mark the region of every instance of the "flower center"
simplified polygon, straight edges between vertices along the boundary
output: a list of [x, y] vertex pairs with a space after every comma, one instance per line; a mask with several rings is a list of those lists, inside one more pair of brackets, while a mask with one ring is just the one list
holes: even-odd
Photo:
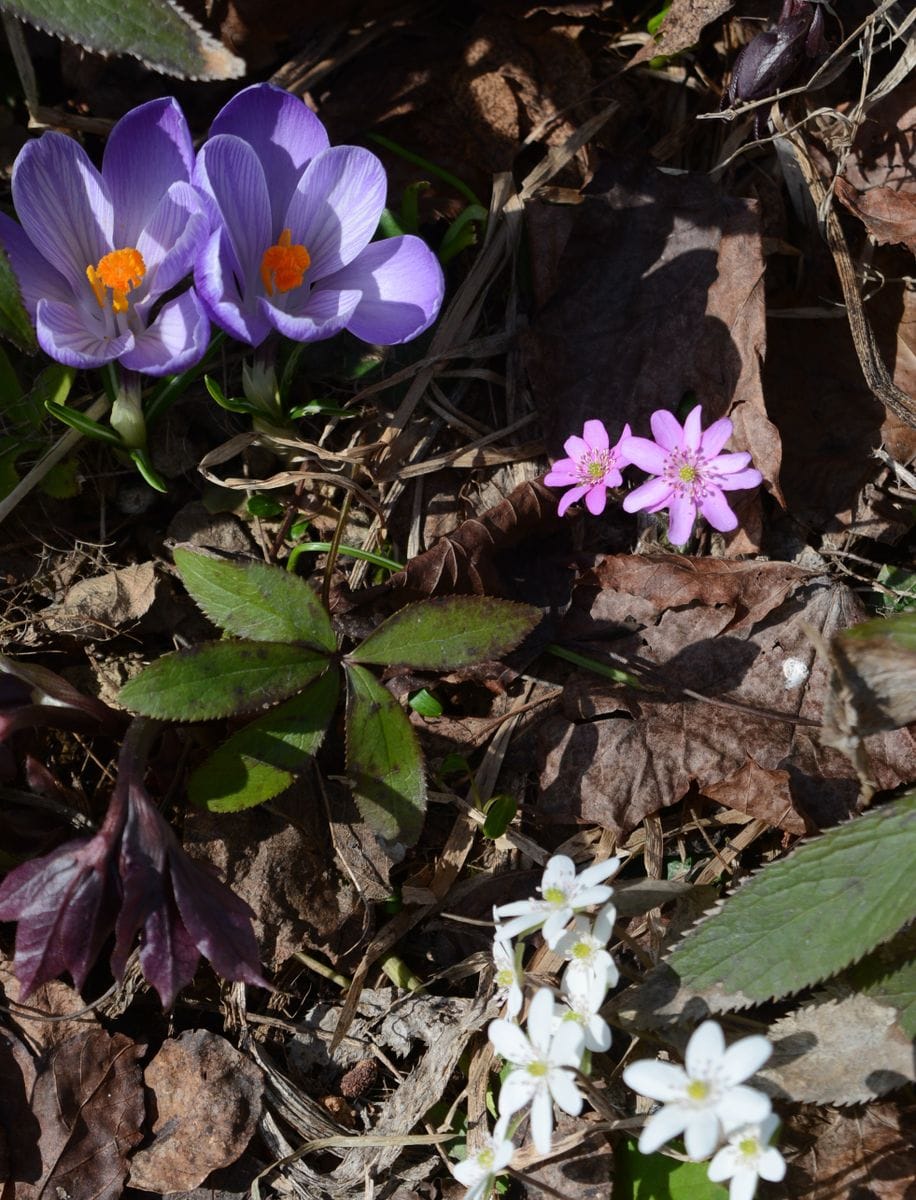
[[759, 1149], [758, 1144], [756, 1139], [752, 1137], [745, 1137], [738, 1144], [738, 1149], [742, 1156], [748, 1159], [756, 1159]]
[[686, 1091], [688, 1098], [695, 1101], [703, 1101], [707, 1099], [711, 1091], [711, 1085], [706, 1081], [698, 1079], [689, 1081]]
[[286, 228], [282, 232], [277, 242], [266, 249], [262, 257], [260, 269], [261, 279], [266, 292], [270, 296], [276, 291], [285, 293], [301, 285], [303, 277], [311, 262], [309, 253], [304, 245], [292, 243], [291, 229]]
[[685, 464], [680, 467], [678, 471], [678, 476], [680, 480], [686, 484], [691, 484], [698, 478], [698, 472], [696, 467]]
[[125, 247], [111, 252], [103, 256], [95, 267], [89, 265], [86, 269], [86, 275], [100, 308], [105, 308], [107, 290], [111, 290], [111, 305], [115, 313], [123, 313], [129, 309], [128, 294], [142, 282], [146, 272], [146, 265], [140, 252], [134, 247]]
[[567, 900], [566, 894], [561, 888], [555, 887], [548, 887], [543, 893], [544, 900], [552, 905], [558, 906], [562, 906], [566, 904]]
[[486, 1169], [492, 1167], [495, 1157], [494, 1150], [488, 1146], [478, 1152], [476, 1156], [476, 1160], [479, 1166]]
[[582, 483], [589, 484], [595, 484], [601, 482], [612, 468], [611, 458], [609, 452], [596, 450], [578, 460], [577, 465]]
[[538, 1060], [531, 1063], [527, 1066], [527, 1070], [530, 1075], [536, 1077], [544, 1077], [547, 1073], [547, 1064], [543, 1061]]
[[591, 947], [587, 942], [579, 941], [572, 948], [572, 957], [581, 960], [588, 959], [592, 952]]
[[514, 981], [514, 973], [511, 968], [504, 968], [496, 973], [496, 981], [499, 987], [510, 987]]

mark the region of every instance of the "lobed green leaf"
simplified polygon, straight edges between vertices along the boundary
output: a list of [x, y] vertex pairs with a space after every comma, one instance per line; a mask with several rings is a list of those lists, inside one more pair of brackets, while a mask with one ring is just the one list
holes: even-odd
[[190, 16], [170, 0], [2, 0], [0, 7], [46, 32], [103, 54], [130, 54], [153, 69], [180, 77], [207, 80], [235, 79], [244, 74], [246, 64], [208, 33]]
[[426, 797], [424, 767], [418, 741], [408, 719], [390, 692], [369, 672], [357, 665], [347, 664], [347, 712], [346, 733], [347, 769], [360, 812], [369, 826], [383, 838], [414, 844], [421, 833]]
[[233, 636], [261, 641], [301, 643], [330, 654], [336, 650], [336, 638], [327, 612], [307, 582], [278, 567], [262, 563], [229, 561], [178, 547], [174, 552], [175, 562], [187, 591], [213, 623]]
[[423, 670], [448, 670], [497, 658], [514, 648], [536, 625], [541, 615], [539, 610], [530, 606], [491, 597], [453, 596], [428, 600], [409, 605], [391, 616], [361, 643], [348, 657], [351, 662], [387, 665], [404, 665]]
[[263, 706], [276, 703], [302, 690], [327, 669], [328, 657], [311, 649], [287, 644], [255, 641], [206, 642], [191, 649], [168, 654], [152, 663], [121, 689], [118, 699], [127, 708], [142, 715], [164, 720], [201, 721], [254, 711]]
[[230, 737], [190, 777], [188, 791], [193, 804], [218, 812], [233, 812], [255, 806], [281, 793], [293, 782], [295, 775], [319, 749], [335, 710], [339, 694], [339, 676], [337, 670], [328, 670], [298, 695], [274, 708]]

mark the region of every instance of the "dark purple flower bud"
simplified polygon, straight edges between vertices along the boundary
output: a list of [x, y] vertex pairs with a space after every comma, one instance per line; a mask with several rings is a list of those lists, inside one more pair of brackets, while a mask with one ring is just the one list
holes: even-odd
[[729, 103], [758, 100], [779, 91], [792, 77], [806, 57], [813, 58], [823, 51], [823, 15], [819, 0], [785, 0], [779, 19], [774, 29], [758, 34], [740, 53], [735, 62], [727, 93]]
[[130, 725], [119, 756], [118, 779], [103, 826], [94, 839], [71, 841], [51, 854], [13, 869], [0, 886], [0, 920], [18, 920], [14, 969], [26, 997], [35, 987], [67, 970], [79, 988], [111, 931], [116, 932], [111, 967], [120, 980], [137, 934], [140, 938], [140, 961], [144, 975], [159, 994], [164, 1006], [170, 1009], [180, 988], [191, 982], [202, 954], [228, 979], [269, 987], [261, 973], [258, 949], [251, 923], [252, 911], [230, 889], [187, 856], [172, 830], [150, 800], [143, 783], [148, 748], [157, 730], [155, 723], [139, 720]]
[[75, 730], [101, 729], [113, 730], [123, 723], [123, 717], [99, 700], [82, 694], [54, 672], [37, 665], [27, 665], [0, 654], [0, 744], [19, 729], [41, 727]]

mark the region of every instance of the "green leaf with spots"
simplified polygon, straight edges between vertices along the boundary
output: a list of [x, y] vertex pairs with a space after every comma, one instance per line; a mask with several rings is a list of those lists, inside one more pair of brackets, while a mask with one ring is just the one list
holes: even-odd
[[142, 715], [159, 719], [183, 721], [201, 721], [249, 712], [285, 699], [302, 690], [327, 669], [328, 657], [309, 648], [280, 643], [249, 641], [206, 642], [191, 649], [168, 654], [152, 663], [121, 689], [118, 699], [123, 706]]
[[347, 663], [347, 713], [346, 730], [347, 770], [360, 812], [369, 826], [382, 837], [410, 845], [416, 842], [422, 828], [426, 797], [424, 768], [418, 741], [407, 717], [391, 694], [373, 675], [360, 666]]
[[174, 559], [185, 587], [197, 604], [213, 623], [233, 636], [264, 641], [302, 643], [328, 653], [336, 650], [336, 638], [327, 612], [307, 582], [278, 567], [262, 563], [229, 561], [178, 547], [174, 552]]
[[280, 794], [294, 781], [295, 775], [319, 749], [337, 704], [339, 693], [339, 674], [337, 670], [328, 670], [299, 694], [278, 706], [234, 734], [191, 775], [188, 791], [193, 804], [218, 812], [233, 812], [255, 806]]
[[541, 615], [537, 608], [491, 597], [454, 596], [423, 601], [407, 606], [391, 616], [361, 643], [348, 657], [351, 662], [408, 666], [422, 670], [448, 670], [497, 658], [514, 648], [537, 624]]
[[916, 890], [913, 885], [913, 863], [916, 858], [916, 792], [912, 792], [799, 846], [792, 854], [763, 868], [677, 945], [663, 966], [679, 977], [683, 989], [706, 1000], [714, 1011], [725, 1011], [790, 995], [841, 971], [890, 938], [916, 916]]
[[208, 33], [190, 16], [170, 0], [1, 0], [0, 8], [48, 33], [102, 54], [128, 54], [139, 59], [152, 69], [180, 77], [205, 80], [235, 79], [244, 74], [246, 64]]
[[19, 284], [4, 250], [0, 246], [0, 336], [10, 341], [21, 350], [30, 354], [37, 353], [38, 346], [33, 327], [22, 301]]

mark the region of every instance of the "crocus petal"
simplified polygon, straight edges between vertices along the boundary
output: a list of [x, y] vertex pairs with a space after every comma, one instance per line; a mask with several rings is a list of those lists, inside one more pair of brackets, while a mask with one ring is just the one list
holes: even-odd
[[503, 1019], [499, 1019], [490, 1023], [488, 1030], [488, 1037], [496, 1052], [508, 1062], [515, 1064], [525, 1064], [534, 1060], [531, 1045], [521, 1028], [513, 1022]]
[[718, 486], [726, 491], [748, 489], [757, 487], [762, 483], [763, 477], [759, 469], [750, 468], [717, 478]]
[[710, 487], [707, 491], [700, 504], [700, 511], [702, 515], [713, 528], [721, 532], [729, 532], [738, 526], [738, 519], [730, 507], [723, 492], [717, 487]]
[[214, 120], [209, 135], [233, 134], [251, 145], [263, 165], [265, 175], [270, 181], [270, 195], [274, 230], [283, 230], [282, 221], [299, 178], [307, 163], [329, 146], [328, 135], [322, 123], [303, 101], [275, 85], [263, 83], [253, 85], [236, 94], [223, 108]]
[[101, 172], [109, 191], [114, 211], [113, 241], [116, 247], [137, 247], [140, 233], [149, 221], [161, 197], [176, 181], [189, 182], [194, 164], [194, 154], [187, 122], [176, 100], [172, 97], [149, 101], [133, 109], [120, 119], [111, 131], [104, 152]]
[[250, 293], [245, 304], [236, 284], [236, 275], [239, 271], [226, 230], [221, 228], [213, 232], [197, 262], [195, 269], [195, 284], [211, 318], [218, 326], [237, 339], [255, 347], [261, 344], [271, 332], [271, 324], [259, 309], [256, 296]]
[[721, 418], [710, 425], [701, 436], [700, 449], [702, 456], [708, 459], [716, 457], [732, 435], [733, 429], [732, 422], [727, 418]]
[[623, 1073], [624, 1082], [633, 1090], [652, 1099], [663, 1102], [675, 1101], [683, 1096], [688, 1082], [687, 1076], [682, 1068], [670, 1063], [647, 1059], [628, 1064]]
[[518, 1111], [529, 1103], [539, 1087], [539, 1079], [532, 1075], [525, 1069], [511, 1071], [502, 1084], [500, 1089], [498, 1106], [501, 1115], [510, 1115]]
[[662, 478], [657, 478], [648, 481], [627, 494], [622, 502], [624, 510], [631, 513], [643, 510], [655, 510], [666, 505], [672, 494], [672, 489], [670, 484]]
[[725, 1042], [722, 1030], [717, 1022], [708, 1020], [700, 1024], [690, 1038], [685, 1053], [685, 1070], [690, 1079], [707, 1078], [718, 1068], [725, 1053]]
[[698, 1109], [691, 1116], [685, 1130], [685, 1145], [688, 1156], [695, 1161], [706, 1159], [714, 1152], [719, 1139], [719, 1121], [714, 1111], [707, 1109]]
[[650, 426], [656, 442], [667, 451], [671, 451], [682, 446], [684, 437], [683, 429], [672, 413], [667, 410], [658, 410], [650, 416]]
[[307, 295], [306, 302], [301, 310], [292, 311], [293, 305], [283, 308], [262, 297], [259, 300], [259, 309], [269, 322], [285, 336], [295, 341], [308, 342], [327, 339], [346, 327], [360, 300], [360, 293], [356, 290], [326, 289], [322, 287]]
[[636, 437], [623, 438], [620, 444], [620, 450], [630, 463], [653, 475], [659, 475], [663, 473], [670, 457], [665, 448], [648, 439]]
[[684, 1131], [692, 1111], [684, 1105], [668, 1104], [648, 1118], [641, 1132], [638, 1144], [639, 1151], [643, 1154], [652, 1154], [670, 1140]]
[[609, 436], [606, 428], [600, 420], [593, 419], [585, 421], [583, 429], [584, 440], [592, 450], [605, 451], [609, 450]]
[[366, 342], [381, 345], [395, 345], [409, 341], [424, 332], [437, 317], [443, 300], [445, 283], [443, 272], [435, 255], [420, 238], [408, 236], [390, 238], [370, 244], [346, 267], [321, 281], [321, 288], [361, 291], [361, 299], [347, 326], [350, 332]]
[[679, 546], [684, 545], [689, 539], [696, 519], [697, 511], [696, 505], [691, 497], [685, 496], [679, 496], [675, 494], [670, 501], [670, 514], [668, 538], [672, 545]]
[[93, 322], [84, 309], [63, 302], [41, 299], [36, 309], [36, 330], [39, 343], [48, 355], [57, 361], [78, 369], [99, 367], [118, 358], [134, 346], [134, 335], [128, 331], [116, 337], [107, 336], [101, 321]]
[[530, 1126], [533, 1143], [539, 1154], [546, 1155], [550, 1153], [552, 1142], [553, 1118], [553, 1108], [550, 1093], [545, 1089], [541, 1089], [535, 1094], [531, 1103], [530, 1118]]
[[739, 1085], [728, 1089], [724, 1098], [716, 1108], [717, 1114], [727, 1133], [744, 1125], [757, 1124], [763, 1121], [771, 1114], [772, 1106], [770, 1098], [763, 1093], [749, 1086]]
[[72, 289], [67, 281], [35, 248], [21, 227], [6, 214], [0, 213], [0, 245], [6, 252], [19, 286], [23, 302], [33, 322], [39, 300], [45, 298], [71, 304], [73, 299]]
[[130, 245], [135, 245], [143, 257], [147, 272], [143, 282], [145, 298], [154, 299], [178, 284], [191, 270], [195, 260], [206, 241], [209, 233], [208, 222], [197, 193], [189, 184], [179, 182], [171, 185], [162, 196], [139, 235]]
[[368, 244], [378, 225], [385, 203], [387, 187], [385, 173], [381, 163], [371, 152], [359, 147], [339, 146], [323, 151], [308, 164], [290, 201], [284, 224], [292, 230], [293, 240], [304, 244], [311, 258], [309, 278], [315, 280], [334, 273], [351, 262]]
[[[569, 458], [557, 460], [552, 466], [550, 470], [544, 477], [545, 486], [553, 486], [566, 487], [578, 483], [580, 476], [575, 462]], [[0, 243], [2, 243], [2, 225], [0, 225]]]
[[562, 517], [572, 505], [581, 499], [589, 490], [590, 485], [586, 484], [572, 488], [561, 497], [558, 506], [558, 516]]
[[20, 152], [13, 169], [12, 188], [14, 203], [24, 230], [37, 249], [65, 276], [77, 295], [91, 294], [86, 276], [86, 266], [94, 265], [113, 248], [113, 210], [107, 186], [81, 146], [63, 134], [48, 132], [36, 141], [29, 142]]
[[244, 294], [261, 289], [259, 274], [261, 261], [265, 251], [274, 241], [268, 185], [260, 162], [253, 148], [240, 139], [231, 135], [220, 135], [206, 142], [198, 157], [194, 183], [210, 194], [217, 205], [241, 274], [239, 284]]
[[200, 361], [206, 351], [209, 341], [210, 327], [205, 309], [193, 289], [189, 289], [163, 306], [153, 323], [137, 336], [133, 348], [119, 357], [124, 368], [155, 376], [160, 376], [184, 371]]
[[603, 512], [606, 506], [607, 492], [606, 485], [600, 484], [589, 487], [586, 493], [585, 498], [586, 507], [592, 515], [597, 516]]

